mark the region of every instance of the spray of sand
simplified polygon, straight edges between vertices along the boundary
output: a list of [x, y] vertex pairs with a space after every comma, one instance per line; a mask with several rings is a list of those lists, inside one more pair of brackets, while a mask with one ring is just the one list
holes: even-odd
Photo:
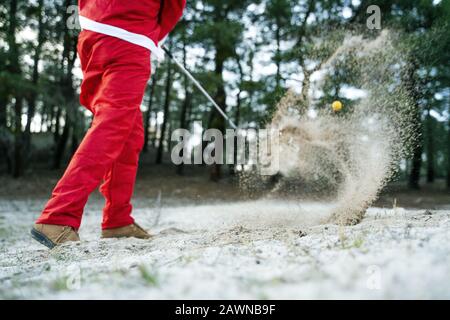
[[[291, 194], [299, 200], [312, 199], [326, 205], [330, 214], [328, 220], [341, 224], [353, 224], [359, 222], [368, 206], [375, 200], [379, 192], [394, 174], [402, 157], [413, 139], [412, 112], [410, 95], [403, 84], [402, 77], [406, 67], [394, 45], [393, 34], [384, 30], [377, 38], [367, 39], [362, 36], [349, 36], [309, 79], [301, 95], [291, 89], [280, 102], [270, 124], [280, 129], [280, 173], [276, 184], [271, 190], [270, 195]], [[331, 101], [327, 99], [327, 85], [343, 70], [350, 75], [353, 92], [359, 92], [359, 99], [349, 100], [342, 112], [336, 113], [330, 109]], [[250, 182], [253, 186], [258, 178], [256, 173], [250, 179], [247, 173], [242, 180], [244, 186]], [[334, 98], [339, 95], [335, 91]]]

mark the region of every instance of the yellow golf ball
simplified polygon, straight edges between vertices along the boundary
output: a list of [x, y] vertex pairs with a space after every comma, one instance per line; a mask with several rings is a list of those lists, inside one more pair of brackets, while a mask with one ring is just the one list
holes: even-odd
[[338, 112], [342, 110], [343, 106], [342, 102], [338, 101], [334, 101], [332, 104], [332, 108], [334, 112]]

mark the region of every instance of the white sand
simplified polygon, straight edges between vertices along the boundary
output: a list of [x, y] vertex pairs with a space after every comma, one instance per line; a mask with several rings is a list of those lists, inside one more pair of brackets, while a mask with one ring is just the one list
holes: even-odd
[[236, 204], [216, 204], [197, 206], [157, 208], [144, 202], [137, 203], [135, 217], [145, 227], [151, 227], [160, 212], [158, 225], [152, 229], [157, 235], [152, 242], [134, 239], [118, 240], [99, 240], [100, 203], [95, 201], [89, 204], [81, 230], [82, 242], [49, 251], [29, 237], [29, 230], [44, 201], [0, 201], [0, 298], [63, 299], [135, 298], [140, 299], [210, 299], [253, 298], [257, 299], [364, 298], [407, 298], [450, 298], [450, 210], [438, 210], [430, 212], [371, 208], [361, 224], [351, 227], [318, 224], [321, 213], [326, 213], [329, 208], [311, 204], [298, 204], [275, 201], [260, 201]]

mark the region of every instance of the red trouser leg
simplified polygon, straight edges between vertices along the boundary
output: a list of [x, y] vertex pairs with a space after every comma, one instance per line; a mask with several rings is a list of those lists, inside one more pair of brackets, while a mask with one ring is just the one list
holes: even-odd
[[138, 119], [121, 153], [105, 176], [104, 181], [100, 189], [105, 198], [106, 202], [103, 212], [102, 229], [114, 228], [131, 224], [135, 221], [131, 216], [132, 205], [130, 203], [134, 187], [136, 175], [138, 167], [139, 154], [142, 149], [144, 141], [144, 133], [143, 122], [141, 112]]
[[[132, 188], [136, 174], [137, 160], [142, 144], [142, 119], [140, 107], [147, 81], [150, 74], [150, 54], [148, 50], [115, 38], [84, 31], [80, 36], [78, 49], [84, 78], [82, 85], [80, 99], [84, 105], [94, 113], [93, 122], [60, 181], [55, 188], [37, 223], [64, 225], [79, 228], [84, 207], [90, 194], [106, 176], [106, 188], [110, 190], [105, 211], [107, 218], [104, 222], [104, 226], [118, 226], [132, 223], [131, 212], [128, 199], [131, 198]], [[129, 168], [117, 175], [118, 171], [125, 167]], [[112, 180], [107, 176], [110, 171]], [[123, 211], [118, 208], [122, 205]]]

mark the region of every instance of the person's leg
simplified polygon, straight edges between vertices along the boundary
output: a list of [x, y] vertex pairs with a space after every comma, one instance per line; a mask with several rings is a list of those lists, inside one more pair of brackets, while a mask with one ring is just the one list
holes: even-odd
[[[52, 196], [37, 223], [42, 224], [49, 224], [66, 225], [78, 229], [80, 225], [83, 210], [89, 196], [99, 184], [105, 173], [123, 149], [124, 142], [128, 137], [130, 130], [136, 118], [136, 114], [135, 110], [124, 108], [125, 110], [115, 110], [102, 112], [101, 114], [96, 114], [92, 125], [73, 157], [65, 173], [53, 191]], [[111, 127], [117, 128], [113, 133]]]
[[136, 124], [140, 122], [140, 106], [148, 78], [150, 74], [150, 54], [148, 50], [115, 38], [105, 36], [95, 39], [88, 50], [82, 50], [80, 55], [84, 76], [102, 70], [101, 85], [90, 92], [90, 102], [94, 113], [94, 117], [91, 127], [73, 157], [65, 173], [53, 191], [52, 196], [36, 223], [41, 224], [49, 224], [70, 226], [76, 229], [80, 226], [83, 210], [89, 195], [99, 184], [107, 172], [122, 152]]
[[116, 228], [128, 225], [133, 224], [134, 220], [131, 215], [132, 208], [131, 199], [134, 187], [136, 175], [138, 167], [139, 156], [144, 142], [144, 132], [142, 116], [140, 112], [136, 120], [130, 135], [121, 153], [105, 176], [104, 181], [100, 189], [105, 198], [106, 202], [103, 212], [103, 216], [102, 229]]

